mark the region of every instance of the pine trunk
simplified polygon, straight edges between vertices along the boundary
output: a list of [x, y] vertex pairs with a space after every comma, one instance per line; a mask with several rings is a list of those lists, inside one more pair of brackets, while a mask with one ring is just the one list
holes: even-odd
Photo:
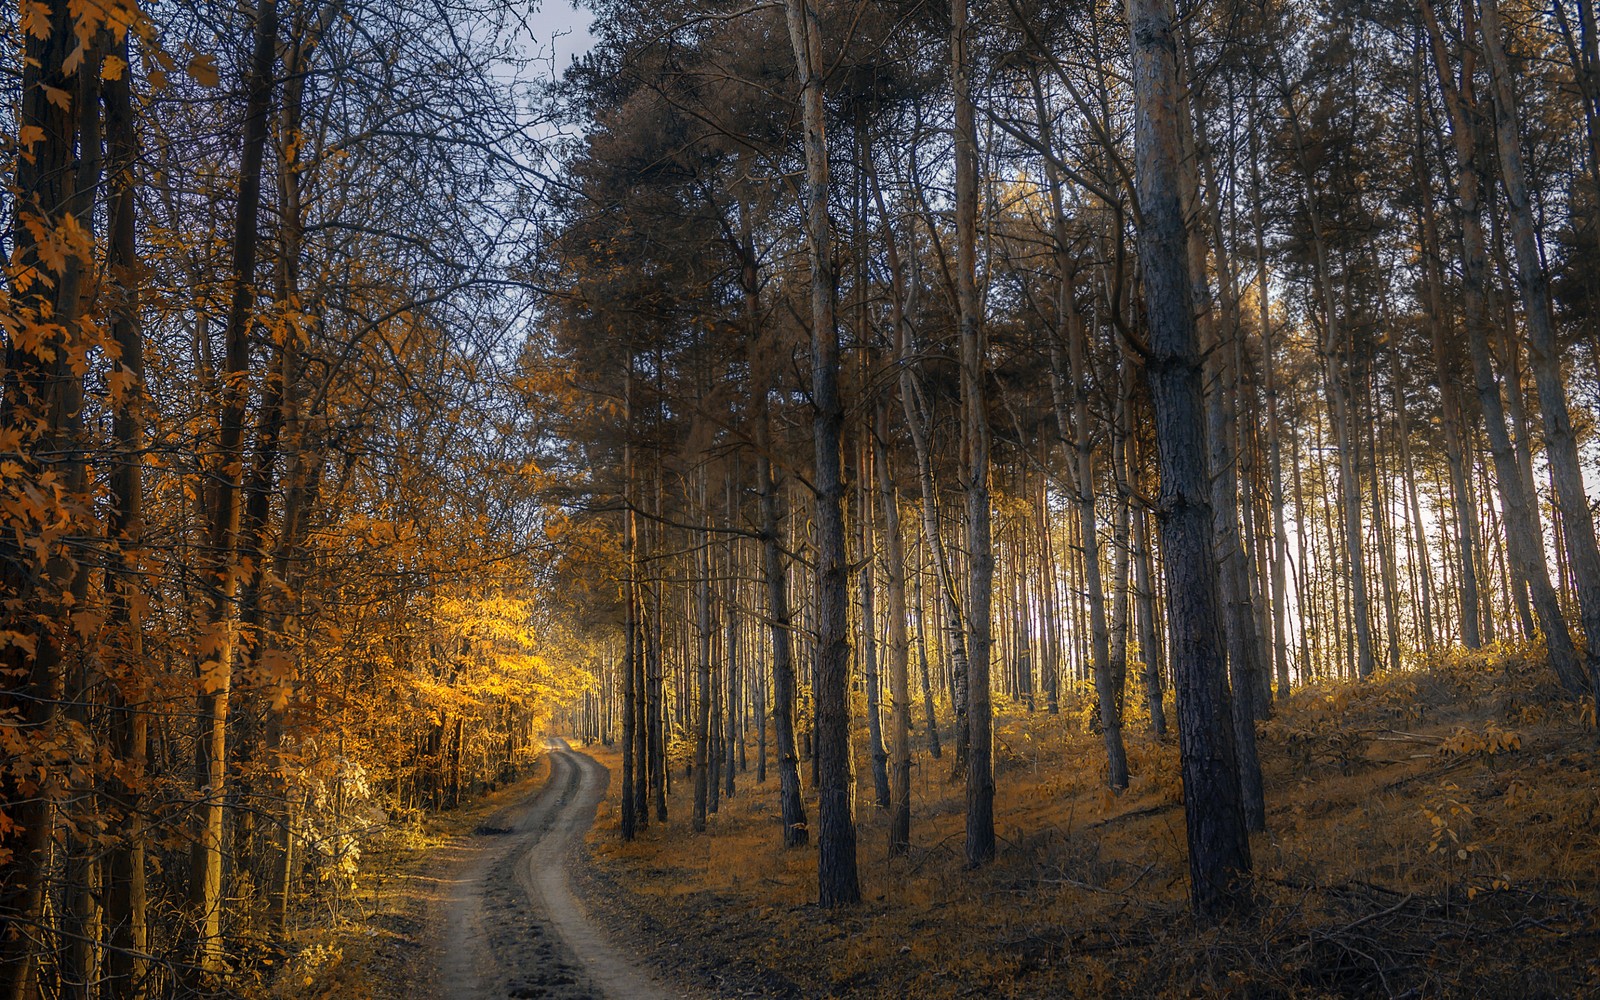
[[1180, 87], [1173, 13], [1167, 0], [1127, 0], [1131, 41], [1136, 175], [1140, 206], [1139, 251], [1150, 337], [1147, 369], [1156, 421], [1161, 477], [1161, 528], [1177, 697], [1192, 905], [1203, 920], [1213, 921], [1245, 899], [1241, 881], [1252, 867], [1233, 743], [1232, 711], [1226, 685], [1207, 469], [1201, 357], [1191, 307], [1187, 253], [1188, 236], [1181, 201], [1179, 119]]
[[1482, 0], [1482, 33], [1493, 97], [1495, 133], [1503, 184], [1507, 198], [1516, 264], [1516, 277], [1524, 308], [1532, 366], [1539, 398], [1545, 448], [1569, 564], [1575, 582], [1580, 616], [1586, 638], [1586, 679], [1596, 707], [1600, 711], [1600, 549], [1583, 480], [1582, 467], [1569, 412], [1554, 321], [1549, 301], [1549, 280], [1538, 243], [1523, 159], [1519, 122], [1497, 0]]
[[968, 654], [967, 686], [968, 736], [966, 858], [969, 867], [987, 864], [995, 855], [993, 745], [990, 676], [994, 557], [992, 548], [989, 479], [990, 430], [985, 399], [986, 340], [976, 288], [977, 224], [977, 138], [973, 100], [966, 0], [951, 0], [951, 66], [955, 105], [953, 136], [955, 150], [956, 294], [958, 308], [968, 560]]
[[824, 118], [820, 12], [811, 0], [786, 0], [788, 30], [802, 87], [801, 108], [806, 168], [806, 223], [811, 271], [811, 340], [817, 587], [816, 647], [812, 674], [815, 709], [815, 747], [818, 791], [819, 904], [827, 908], [860, 902], [856, 855], [853, 772], [850, 741], [848, 599], [841, 463], [843, 410], [839, 390], [839, 335], [835, 312], [836, 293], [828, 203], [829, 183]]

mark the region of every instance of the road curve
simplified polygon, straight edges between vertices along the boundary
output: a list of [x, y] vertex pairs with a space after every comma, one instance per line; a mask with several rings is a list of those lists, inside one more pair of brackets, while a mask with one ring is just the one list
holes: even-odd
[[551, 773], [545, 785], [534, 795], [492, 817], [475, 831], [474, 843], [480, 845], [451, 882], [439, 928], [438, 982], [442, 996], [454, 1000], [521, 1000], [540, 997], [552, 1000], [666, 1000], [684, 995], [661, 985], [624, 953], [589, 919], [568, 885], [568, 876], [609, 782], [608, 768], [559, 739], [549, 743]]

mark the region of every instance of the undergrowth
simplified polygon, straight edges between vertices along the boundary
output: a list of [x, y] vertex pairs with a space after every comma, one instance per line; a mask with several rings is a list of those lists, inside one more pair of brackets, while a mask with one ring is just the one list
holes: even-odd
[[425, 942], [438, 934], [437, 923], [458, 868], [473, 848], [472, 832], [492, 814], [540, 788], [548, 772], [547, 758], [541, 756], [521, 779], [456, 810], [433, 814], [414, 814], [406, 820], [374, 828], [363, 844], [364, 861], [334, 906], [326, 893], [310, 887], [297, 900], [285, 954], [267, 965], [257, 981], [238, 984], [241, 994], [253, 1000], [407, 1000], [440, 995]]

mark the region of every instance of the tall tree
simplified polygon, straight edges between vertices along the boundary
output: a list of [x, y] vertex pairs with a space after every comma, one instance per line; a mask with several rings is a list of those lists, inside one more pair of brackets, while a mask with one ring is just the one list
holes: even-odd
[[1586, 639], [1586, 681], [1596, 706], [1600, 711], [1600, 552], [1569, 409], [1549, 291], [1549, 279], [1538, 238], [1523, 156], [1523, 140], [1498, 0], [1482, 0], [1480, 27], [1492, 94], [1494, 131], [1516, 262], [1516, 282], [1522, 297], [1533, 372], [1538, 391], [1545, 450], [1560, 516], [1561, 533], [1578, 597], [1579, 613]]
[[1221, 634], [1203, 415], [1202, 362], [1191, 306], [1187, 257], [1188, 235], [1181, 200], [1180, 82], [1173, 10], [1167, 0], [1127, 0], [1132, 59], [1137, 190], [1141, 210], [1139, 255], [1150, 340], [1146, 366], [1156, 422], [1161, 475], [1160, 528], [1168, 594], [1168, 618], [1179, 719], [1180, 749], [1193, 907], [1203, 919], [1214, 920], [1245, 898], [1241, 881], [1252, 868], [1233, 742], [1232, 709], [1225, 681], [1226, 658]]
[[[1430, 0], [1421, 0], [1420, 7], [1429, 39], [1437, 80], [1448, 112], [1455, 151], [1456, 205], [1461, 224], [1464, 316], [1474, 377], [1494, 466], [1509, 554], [1517, 581], [1526, 587], [1546, 640], [1552, 666], [1569, 692], [1576, 695], [1585, 688], [1585, 675], [1548, 573], [1536, 506], [1528, 493], [1507, 422], [1499, 379], [1492, 359], [1486, 286], [1488, 266], [1487, 240], [1480, 214], [1483, 174], [1478, 151], [1478, 104], [1474, 89], [1475, 59], [1471, 49], [1462, 50], [1460, 79], [1452, 75], [1442, 29]], [[1469, 38], [1476, 30], [1470, 6], [1463, 8], [1463, 29]]]
[[824, 115], [824, 59], [820, 10], [812, 0], [786, 0], [787, 25], [799, 84], [806, 177], [805, 213], [811, 275], [811, 312], [813, 433], [815, 456], [813, 484], [817, 558], [817, 635], [812, 673], [816, 719], [814, 735], [818, 782], [819, 903], [827, 908], [860, 902], [854, 814], [854, 786], [850, 741], [848, 605], [848, 569], [845, 556], [841, 451], [843, 416], [839, 383], [839, 333], [835, 309], [837, 292], [829, 215], [829, 167]]
[[276, 0], [261, 0], [255, 11], [252, 57], [246, 82], [248, 97], [241, 149], [238, 201], [232, 249], [233, 263], [231, 301], [224, 332], [224, 359], [220, 379], [223, 398], [208, 521], [209, 566], [207, 583], [209, 612], [198, 677], [197, 733], [194, 778], [200, 804], [195, 814], [196, 829], [191, 882], [191, 914], [197, 925], [196, 963], [207, 973], [220, 973], [227, 962], [222, 938], [224, 826], [227, 773], [227, 740], [231, 681], [237, 641], [235, 595], [240, 574], [238, 540], [243, 499], [241, 483], [251, 368], [250, 336], [255, 304], [256, 265], [262, 195], [262, 167], [274, 89], [278, 25]]
[[969, 744], [966, 779], [967, 795], [966, 856], [968, 865], [979, 866], [993, 859], [995, 852], [993, 746], [990, 672], [991, 658], [991, 615], [994, 563], [992, 546], [989, 477], [990, 427], [986, 401], [987, 343], [977, 290], [977, 229], [978, 181], [976, 111], [973, 103], [971, 39], [967, 0], [951, 0], [951, 81], [954, 90], [955, 204], [957, 246], [955, 276], [959, 328], [962, 413], [969, 583], [967, 596], [968, 644], [967, 696]]

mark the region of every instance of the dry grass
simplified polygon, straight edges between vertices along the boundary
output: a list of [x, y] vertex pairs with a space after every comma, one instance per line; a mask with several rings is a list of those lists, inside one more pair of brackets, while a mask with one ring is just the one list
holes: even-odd
[[1060, 717], [1006, 710], [997, 727], [999, 859], [979, 872], [963, 866], [963, 790], [945, 780], [949, 764], [920, 755], [913, 779], [913, 849], [907, 858], [888, 858], [886, 825], [863, 764], [857, 796], [863, 905], [832, 914], [814, 907], [815, 851], [779, 847], [775, 775], [761, 788], [748, 775], [702, 836], [688, 831], [690, 781], [675, 782], [670, 822], [625, 845], [615, 837], [616, 784], [591, 837], [600, 906], [661, 965], [726, 995], [805, 997], [1276, 996], [1600, 996], [1600, 764], [1591, 730], [1575, 706], [1558, 701], [1531, 653], [1498, 650], [1364, 685], [1337, 685], [1299, 692], [1260, 730], [1270, 831], [1253, 839], [1255, 908], [1221, 928], [1198, 930], [1187, 914], [1183, 823], [1175, 746], [1148, 740], [1138, 719], [1130, 720], [1131, 789], [1119, 797], [1104, 791], [1101, 738], [1084, 730], [1082, 705], [1074, 701]]

